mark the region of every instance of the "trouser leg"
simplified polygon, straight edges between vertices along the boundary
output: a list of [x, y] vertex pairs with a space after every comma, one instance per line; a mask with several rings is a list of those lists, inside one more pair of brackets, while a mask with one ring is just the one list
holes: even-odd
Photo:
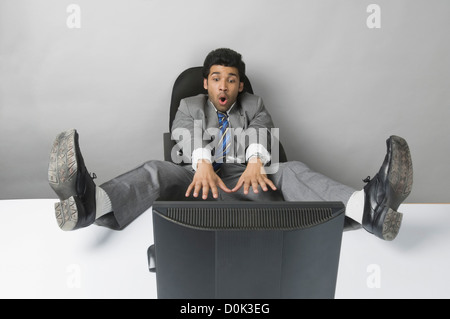
[[350, 187], [337, 182], [326, 176], [311, 170], [308, 166], [301, 162], [295, 161], [281, 163], [277, 172], [269, 176], [274, 183], [281, 191], [286, 201], [342, 201], [345, 205], [355, 190]]
[[[355, 189], [340, 183], [324, 175], [311, 170], [308, 166], [301, 162], [295, 161], [281, 163], [277, 172], [269, 176], [274, 183], [281, 192], [286, 201], [340, 201], [346, 206]], [[346, 216], [344, 227], [345, 231], [358, 229], [362, 226], [350, 218]]]
[[[278, 171], [267, 176], [274, 182], [279, 191], [275, 191], [270, 190], [264, 193], [260, 188], [259, 193], [255, 194], [251, 187], [248, 195], [243, 194], [243, 186], [238, 192], [229, 194], [222, 191], [219, 192], [220, 196], [219, 198], [223, 200], [275, 200], [298, 201], [342, 201], [345, 205], [355, 190], [347, 186], [337, 182], [324, 175], [313, 171], [304, 164], [295, 160], [290, 162], [280, 163]], [[227, 186], [231, 189], [236, 185], [246, 166], [241, 164], [224, 164], [218, 174]]]
[[190, 166], [182, 166], [166, 161], [151, 160], [99, 186], [108, 194], [111, 201], [113, 212], [102, 217], [96, 221], [97, 224], [109, 227], [115, 229], [122, 229], [135, 219], [146, 210], [151, 207], [154, 201], [158, 199], [163, 200], [182, 200], [189, 185], [192, 181], [194, 173]]

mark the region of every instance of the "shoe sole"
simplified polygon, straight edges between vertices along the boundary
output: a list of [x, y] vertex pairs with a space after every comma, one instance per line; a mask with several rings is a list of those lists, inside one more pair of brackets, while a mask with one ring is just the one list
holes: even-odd
[[74, 230], [77, 225], [79, 217], [76, 196], [76, 184], [78, 165], [76, 158], [75, 137], [76, 131], [73, 129], [62, 133], [57, 136], [53, 144], [50, 155], [50, 160], [48, 170], [48, 180], [51, 187], [59, 197], [60, 202], [55, 203], [55, 215], [58, 225], [62, 230], [67, 231]]
[[412, 161], [408, 144], [403, 138], [396, 136], [392, 136], [392, 150], [391, 169], [388, 178], [392, 197], [398, 199], [397, 201], [392, 203], [386, 214], [383, 223], [382, 234], [383, 240], [391, 241], [396, 238], [399, 232], [403, 217], [403, 213], [396, 211], [400, 205], [409, 195], [411, 191], [413, 182], [413, 172]]
[[53, 144], [50, 155], [50, 160], [48, 170], [48, 180], [51, 187], [62, 201], [76, 195], [76, 177], [78, 169], [78, 165], [76, 157], [75, 144], [75, 130], [74, 129], [62, 133], [57, 136]]
[[403, 214], [394, 210], [390, 208], [389, 208], [387, 212], [383, 223], [382, 234], [383, 239], [387, 241], [391, 241], [394, 240], [399, 232], [401, 226], [403, 215]]
[[396, 136], [392, 136], [392, 150], [391, 169], [388, 177], [391, 191], [393, 198], [397, 198], [398, 200], [390, 205], [393, 210], [397, 210], [400, 205], [409, 195], [411, 191], [413, 182], [413, 171], [411, 155], [407, 142], [403, 138]]
[[58, 225], [61, 229], [65, 231], [69, 231], [74, 230], [76, 226], [78, 221], [78, 210], [76, 201], [74, 197], [71, 197], [66, 200], [63, 200], [59, 202], [55, 203], [55, 215]]

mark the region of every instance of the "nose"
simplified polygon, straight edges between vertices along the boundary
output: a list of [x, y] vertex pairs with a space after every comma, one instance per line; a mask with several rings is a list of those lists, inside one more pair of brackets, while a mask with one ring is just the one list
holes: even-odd
[[221, 80], [219, 84], [219, 89], [222, 91], [227, 91], [227, 82], [224, 78], [224, 80]]

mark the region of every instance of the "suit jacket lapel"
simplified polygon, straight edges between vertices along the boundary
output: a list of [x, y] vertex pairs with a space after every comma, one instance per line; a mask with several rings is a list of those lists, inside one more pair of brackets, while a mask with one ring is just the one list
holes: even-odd
[[202, 129], [213, 128], [218, 128], [218, 117], [214, 107], [210, 103], [208, 98], [207, 97], [204, 108], [205, 120], [205, 127]]
[[246, 122], [245, 115], [239, 102], [236, 102], [236, 104], [231, 110], [229, 116], [230, 126], [233, 128], [241, 128], [246, 129]]

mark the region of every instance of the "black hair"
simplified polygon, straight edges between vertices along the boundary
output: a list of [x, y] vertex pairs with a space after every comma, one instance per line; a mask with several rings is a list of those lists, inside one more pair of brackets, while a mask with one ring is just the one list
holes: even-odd
[[243, 62], [241, 54], [240, 54], [233, 50], [226, 48], [220, 48], [210, 52], [205, 59], [202, 72], [203, 72], [203, 77], [207, 79], [210, 72], [210, 68], [214, 65], [219, 65], [229, 67], [235, 67], [238, 69], [240, 82], [244, 82], [245, 76], [245, 63]]

